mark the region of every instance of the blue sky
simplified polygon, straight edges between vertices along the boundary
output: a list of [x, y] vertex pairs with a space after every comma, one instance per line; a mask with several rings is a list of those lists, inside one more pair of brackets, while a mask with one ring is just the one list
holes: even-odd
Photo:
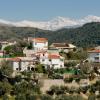
[[18, 20], [39, 20], [39, 21], [52, 19], [53, 18], [57, 16], [67, 17], [74, 18], [82, 18], [88, 15], [93, 15], [100, 16], [100, 0], [0, 0], [0, 19], [11, 20], [17, 21]]

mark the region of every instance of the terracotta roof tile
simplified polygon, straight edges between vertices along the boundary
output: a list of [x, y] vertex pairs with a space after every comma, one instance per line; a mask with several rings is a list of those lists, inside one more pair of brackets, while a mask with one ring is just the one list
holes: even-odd
[[96, 49], [98, 50], [87, 51], [90, 53], [100, 53], [100, 49]]
[[13, 61], [18, 62], [22, 60], [19, 58], [10, 58], [9, 61]]
[[32, 40], [35, 40], [35, 42], [47, 42], [49, 40], [45, 38], [35, 38]]
[[61, 57], [58, 55], [51, 54], [47, 56], [49, 57], [47, 58], [52, 59], [59, 59]]

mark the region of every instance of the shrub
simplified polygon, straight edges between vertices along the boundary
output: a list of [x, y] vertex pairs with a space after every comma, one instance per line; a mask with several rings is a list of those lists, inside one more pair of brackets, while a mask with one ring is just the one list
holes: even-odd
[[74, 80], [73, 79], [72, 77], [68, 78], [65, 78], [64, 81], [66, 83], [70, 83]]

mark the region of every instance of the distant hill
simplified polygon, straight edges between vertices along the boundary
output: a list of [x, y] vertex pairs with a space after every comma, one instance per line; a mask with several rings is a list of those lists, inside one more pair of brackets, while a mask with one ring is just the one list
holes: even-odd
[[65, 28], [55, 31], [42, 30], [37, 28], [23, 27], [15, 27], [9, 26], [11, 27], [7, 26], [3, 25], [4, 26], [0, 25], [0, 40], [16, 39], [20, 39], [30, 37], [44, 37], [48, 38], [48, 39], [50, 43], [55, 42], [69, 42], [73, 43], [78, 46], [83, 47], [88, 47], [100, 45], [100, 22], [92, 22], [94, 23], [89, 23], [82, 26], [83, 27], [73, 28]]

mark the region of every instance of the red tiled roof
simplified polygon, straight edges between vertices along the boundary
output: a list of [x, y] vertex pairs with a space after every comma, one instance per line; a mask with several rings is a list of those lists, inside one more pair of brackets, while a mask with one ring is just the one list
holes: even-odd
[[52, 59], [59, 59], [61, 57], [58, 55], [51, 54], [47, 56], [49, 57], [47, 58]]
[[9, 61], [13, 61], [18, 62], [22, 60], [19, 58], [10, 58]]
[[35, 38], [32, 40], [35, 40], [35, 42], [47, 42], [49, 40], [45, 38]]
[[100, 49], [96, 49], [98, 50], [87, 51], [90, 53], [100, 53]]

